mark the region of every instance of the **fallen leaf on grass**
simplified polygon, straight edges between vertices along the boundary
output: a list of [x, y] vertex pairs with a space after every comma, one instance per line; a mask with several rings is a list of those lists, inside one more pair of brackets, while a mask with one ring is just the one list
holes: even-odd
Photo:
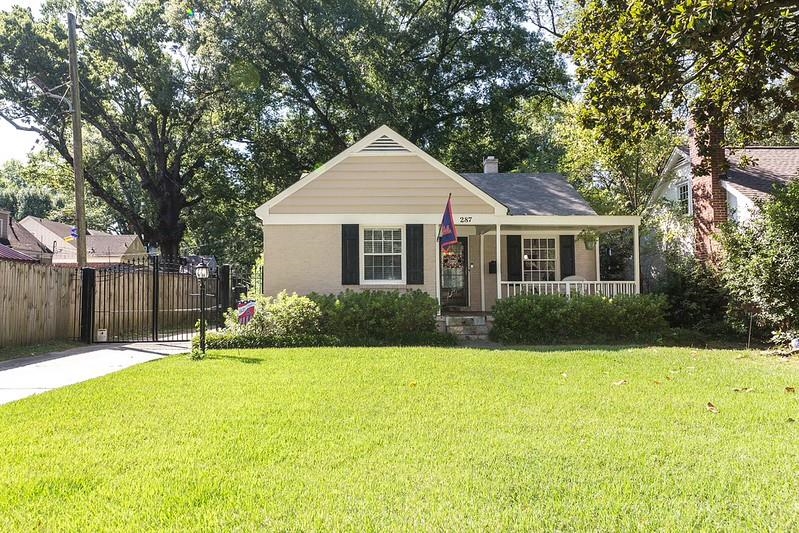
[[413, 381], [409, 383], [409, 387], [416, 387], [417, 384], [416, 381]]
[[791, 423], [797, 421], [794, 418], [790, 417], [787, 420], [787, 422]]
[[562, 376], [564, 379], [567, 378], [567, 374], [565, 371], [563, 374], [562, 372]]
[[679, 370], [669, 370], [670, 373], [675, 374], [679, 373], [681, 371]]
[[718, 414], [719, 410], [718, 409], [713, 403], [709, 402], [708, 402], [706, 407], [708, 411], [712, 412], [710, 413]]
[[614, 386], [626, 385], [628, 383], [627, 380], [623, 380], [625, 379], [618, 381], [613, 383]]
[[667, 380], [671, 381], [674, 379], [668, 376], [666, 376], [666, 378]]
[[663, 383], [659, 382], [661, 381], [655, 380], [652, 382], [657, 385], [661, 385]]
[[744, 387], [742, 388], [734, 388], [733, 391], [736, 392], [743, 392], [747, 393], [750, 392], [754, 392], [754, 389], [753, 389], [749, 387]]
[[794, 394], [796, 391], [794, 387], [790, 386], [789, 387], [785, 387], [785, 393], [792, 394]]

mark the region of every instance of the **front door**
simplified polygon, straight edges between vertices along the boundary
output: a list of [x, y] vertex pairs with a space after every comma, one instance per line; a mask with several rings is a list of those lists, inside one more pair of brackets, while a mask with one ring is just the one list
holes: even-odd
[[457, 242], [445, 248], [441, 253], [441, 300], [443, 308], [468, 307], [469, 276], [468, 241], [467, 237], [459, 237]]

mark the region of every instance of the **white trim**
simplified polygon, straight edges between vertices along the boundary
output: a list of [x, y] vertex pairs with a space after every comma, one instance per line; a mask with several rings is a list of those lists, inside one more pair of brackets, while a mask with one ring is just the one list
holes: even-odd
[[439, 315], [441, 312], [441, 273], [440, 269], [441, 257], [439, 241], [440, 224], [435, 224], [436, 236], [433, 241], [435, 249], [435, 283], [436, 297], [439, 308]]
[[[359, 263], [360, 285], [406, 285], [406, 260], [407, 255], [405, 225], [371, 225], [369, 226], [359, 226]], [[365, 280], [365, 266], [364, 235], [365, 231], [374, 229], [383, 230], [400, 230], [402, 247], [401, 258], [401, 278], [398, 280]], [[393, 253], [387, 254], [376, 254], [379, 255], [398, 255]]]
[[[358, 153], [358, 157], [381, 155], [395, 156], [401, 154], [415, 155], [455, 181], [459, 185], [494, 208], [494, 214], [500, 215], [509, 212], [506, 207], [470, 182], [434, 158], [387, 126], [383, 125], [361, 139], [328, 161], [263, 204], [255, 210], [257, 216], [263, 220], [270, 216], [270, 209], [310, 183], [345, 159]], [[411, 152], [393, 152], [379, 153], [371, 152], [357, 153], [385, 134]]]
[[[482, 214], [472, 216], [471, 222], [464, 225], [488, 225], [495, 226], [499, 224], [509, 226], [549, 226], [548, 231], [568, 232], [567, 227], [594, 227], [598, 229], [619, 229], [639, 224], [642, 219], [638, 216], [572, 215], [568, 216], [523, 216]], [[263, 225], [302, 225], [325, 224], [333, 225], [352, 224], [397, 225], [404, 224], [436, 224], [441, 222], [441, 213], [419, 214], [385, 214], [363, 213], [361, 214], [272, 214], [263, 219]]]
[[[660, 174], [659, 178], [645, 206], [649, 207], [662, 198], [665, 191], [674, 180], [674, 174], [681, 165], [690, 164], [689, 156], [679, 148], [675, 147], [672, 151], [666, 164]], [[689, 168], [688, 178], [690, 182], [692, 174]]]
[[502, 257], [501, 244], [501, 225], [496, 223], [496, 247], [495, 251], [496, 271], [496, 278], [497, 290], [496, 301], [501, 300], [502, 282], [502, 275], [501, 271], [502, 267], [501, 255]]
[[595, 262], [596, 274], [596, 280], [601, 281], [600, 257], [600, 240], [598, 237], [595, 242], [595, 256], [596, 264]]
[[481, 311], [485, 312], [486, 308], [485, 297], [485, 254], [484, 250], [485, 240], [485, 234], [481, 232], [480, 237], [480, 278], [481, 300]]
[[721, 180], [720, 183], [722, 188], [726, 190], [729, 193], [736, 197], [737, 202], [746, 204], [750, 212], [756, 206], [753, 201], [740, 191], [738, 190], [726, 180]]

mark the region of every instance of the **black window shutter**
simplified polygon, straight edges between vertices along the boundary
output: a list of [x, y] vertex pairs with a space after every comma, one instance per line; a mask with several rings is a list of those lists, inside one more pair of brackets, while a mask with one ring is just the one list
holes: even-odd
[[507, 271], [508, 281], [522, 281], [522, 254], [521, 235], [508, 235], [506, 238]]
[[359, 273], [359, 224], [342, 224], [342, 285], [359, 285], [360, 276]]
[[575, 262], [575, 237], [572, 235], [560, 235], [559, 239], [560, 253], [560, 269], [561, 279], [566, 277], [575, 275], [576, 271]]
[[408, 224], [406, 227], [406, 245], [407, 249], [406, 258], [406, 283], [409, 285], [419, 285], [424, 283], [424, 254], [423, 231], [423, 225], [419, 224]]

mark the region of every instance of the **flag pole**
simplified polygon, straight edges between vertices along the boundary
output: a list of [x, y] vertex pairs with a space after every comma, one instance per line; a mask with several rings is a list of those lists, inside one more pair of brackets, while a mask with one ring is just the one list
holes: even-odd
[[[440, 242], [441, 230], [441, 226], [439, 223], [438, 228], [438, 233], [436, 241], [439, 242]], [[451, 199], [452, 194], [450, 193], [449, 192], [447, 205], [449, 205], [449, 203]]]

